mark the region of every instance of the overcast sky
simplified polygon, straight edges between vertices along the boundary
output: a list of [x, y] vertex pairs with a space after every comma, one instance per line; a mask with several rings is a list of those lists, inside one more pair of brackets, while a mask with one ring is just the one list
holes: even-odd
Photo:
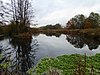
[[39, 26], [43, 25], [52, 24], [61, 23], [62, 25], [66, 25], [64, 24], [71, 18], [78, 14], [83, 14], [87, 16], [88, 16], [90, 12], [95, 12], [100, 13], [100, 0], [34, 0], [33, 4], [35, 11], [35, 16], [36, 16], [35, 20], [39, 22], [36, 22], [40, 25]]
[[[39, 25], [37, 26], [41, 26], [50, 24], [54, 24], [59, 23], [63, 25], [64, 27], [66, 23], [66, 22], [73, 17], [78, 14], [84, 14], [86, 16], [90, 16], [88, 15], [92, 12], [95, 12], [100, 13], [100, 0], [31, 0], [33, 1], [32, 4], [34, 8], [35, 16], [34, 20], [38, 22], [35, 22]], [[10, 0], [2, 0], [6, 2]]]

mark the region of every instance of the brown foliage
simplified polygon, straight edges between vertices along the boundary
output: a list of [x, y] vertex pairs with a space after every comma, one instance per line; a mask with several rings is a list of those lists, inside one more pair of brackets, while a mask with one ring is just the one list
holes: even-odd
[[88, 20], [88, 18], [85, 22], [84, 29], [91, 28], [92, 28], [93, 25], [92, 24], [91, 20]]
[[67, 26], [68, 29], [74, 29], [75, 27], [74, 28], [74, 24], [73, 20], [69, 20], [71, 21], [68, 21]]

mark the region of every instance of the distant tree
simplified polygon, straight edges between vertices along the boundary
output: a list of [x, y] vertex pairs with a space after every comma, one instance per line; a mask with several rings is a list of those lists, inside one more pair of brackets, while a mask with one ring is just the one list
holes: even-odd
[[83, 29], [84, 26], [85, 16], [81, 14], [82, 15], [76, 15], [75, 17], [76, 21], [75, 26], [76, 29]]
[[52, 25], [48, 25], [40, 27], [40, 29], [47, 29], [45, 30], [50, 29], [58, 29], [62, 28], [60, 24], [58, 23], [59, 24]]
[[74, 24], [74, 20], [72, 19], [68, 21], [66, 27], [69, 29], [74, 29], [75, 28]]
[[93, 28], [94, 28], [98, 27], [100, 23], [100, 15], [97, 13], [91, 12], [88, 18], [91, 22], [93, 26]]
[[55, 29], [59, 29], [62, 28], [60, 24], [58, 23], [59, 24], [55, 24], [54, 27]]
[[84, 27], [85, 16], [81, 14], [82, 15], [77, 15], [69, 21], [68, 20], [67, 27], [67, 28], [71, 29], [69, 28], [73, 29], [75, 28], [76, 29], [83, 29]]
[[91, 12], [88, 18], [87, 19], [84, 15], [80, 14], [82, 15], [77, 15], [73, 18], [68, 21], [66, 27], [70, 29], [77, 29], [90, 28], [96, 28], [100, 26], [100, 15], [97, 13]]
[[51, 25], [47, 25], [46, 27], [45, 25], [45, 29], [51, 29], [55, 28]]

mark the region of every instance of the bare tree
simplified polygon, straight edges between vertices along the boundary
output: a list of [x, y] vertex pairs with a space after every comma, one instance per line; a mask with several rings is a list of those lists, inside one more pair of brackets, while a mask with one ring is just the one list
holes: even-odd
[[[7, 3], [4, 3], [3, 5], [3, 2], [1, 8], [2, 6], [2, 13], [4, 18], [7, 17], [7, 20], [5, 21], [9, 22], [12, 21], [23, 27], [30, 27], [30, 25], [34, 16], [33, 13], [34, 13], [33, 10], [31, 3], [31, 1], [29, 0], [11, 0]], [[8, 19], [9, 17], [9, 21]]]

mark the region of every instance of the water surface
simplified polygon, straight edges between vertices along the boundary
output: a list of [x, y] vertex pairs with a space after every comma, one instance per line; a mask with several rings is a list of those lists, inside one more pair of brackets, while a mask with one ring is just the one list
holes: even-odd
[[[79, 36], [75, 37], [74, 35], [74, 37], [67, 35], [61, 34], [61, 36], [57, 37], [53, 35], [54, 36], [47, 36], [44, 34], [40, 34], [39, 36], [35, 37], [33, 35], [33, 38], [36, 38], [39, 43], [39, 49], [36, 54], [37, 55], [36, 59], [38, 60], [44, 57], [54, 57], [65, 54], [85, 54], [86, 53], [88, 55], [95, 55], [96, 53], [100, 53], [100, 45], [95, 43], [96, 41], [93, 42], [93, 39], [92, 42], [89, 38], [88, 40], [90, 40], [90, 44], [89, 45], [85, 43], [84, 39]], [[90, 46], [91, 43], [95, 44]], [[90, 49], [91, 46], [95, 46], [91, 48]]]
[[[0, 47], [2, 47], [2, 49], [0, 49], [0, 54], [1, 54], [6, 58], [10, 57], [11, 62], [12, 60], [11, 65], [12, 65], [11, 70], [13, 71], [20, 70], [18, 71], [22, 74], [20, 75], [26, 75], [26, 71], [37, 64], [41, 58], [50, 57], [54, 57], [66, 54], [84, 54], [86, 53], [88, 55], [95, 55], [96, 53], [100, 53], [100, 39], [99, 37], [91, 36], [78, 35], [58, 34], [56, 35], [52, 34], [54, 35], [44, 34], [40, 34], [38, 35], [34, 35], [33, 34], [32, 39], [28, 40], [18, 39], [13, 39], [9, 38], [3, 39], [0, 41]], [[19, 69], [16, 68], [20, 67], [19, 68]]]

